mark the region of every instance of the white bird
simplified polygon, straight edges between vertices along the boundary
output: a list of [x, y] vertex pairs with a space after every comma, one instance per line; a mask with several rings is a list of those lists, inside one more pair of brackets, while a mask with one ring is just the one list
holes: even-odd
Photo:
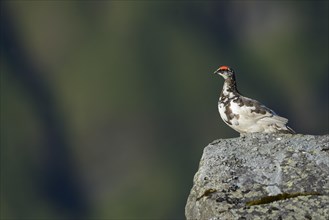
[[252, 133], [256, 132], [269, 133], [288, 133], [293, 134], [296, 132], [286, 125], [289, 120], [278, 115], [272, 110], [268, 108], [264, 105], [257, 101], [243, 96], [238, 92], [235, 77], [234, 70], [227, 66], [220, 66], [214, 73], [219, 75], [223, 77], [225, 81], [219, 100], [218, 105], [218, 109], [221, 117], [224, 122], [229, 126], [241, 134]]

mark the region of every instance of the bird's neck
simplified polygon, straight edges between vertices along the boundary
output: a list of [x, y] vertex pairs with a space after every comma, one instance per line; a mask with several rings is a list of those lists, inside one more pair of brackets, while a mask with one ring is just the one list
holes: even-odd
[[226, 96], [229, 94], [237, 95], [239, 94], [237, 88], [235, 77], [234, 76], [232, 77], [226, 78], [224, 84], [221, 94], [223, 97], [223, 95]]

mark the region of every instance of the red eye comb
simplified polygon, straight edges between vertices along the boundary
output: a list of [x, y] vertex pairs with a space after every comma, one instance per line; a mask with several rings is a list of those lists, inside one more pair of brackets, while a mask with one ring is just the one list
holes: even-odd
[[219, 70], [229, 70], [229, 67], [227, 66], [223, 66], [219, 67]]

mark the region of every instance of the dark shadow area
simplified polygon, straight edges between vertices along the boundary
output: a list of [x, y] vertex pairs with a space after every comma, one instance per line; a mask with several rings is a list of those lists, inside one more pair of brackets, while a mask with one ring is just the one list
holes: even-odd
[[[43, 148], [44, 153], [41, 160], [44, 161], [43, 167], [38, 168], [34, 176], [37, 186], [42, 194], [40, 196], [45, 196], [58, 212], [59, 216], [65, 216], [77, 219], [81, 219], [88, 216], [88, 204], [74, 166], [73, 159], [68, 144], [68, 138], [65, 130], [65, 126], [56, 105], [56, 101], [53, 95], [51, 88], [43, 78], [44, 70], [39, 70], [30, 58], [21, 42], [24, 42], [16, 32], [16, 25], [13, 19], [6, 9], [4, 4], [1, 4], [1, 54], [10, 68], [11, 78], [15, 80], [24, 90], [27, 96], [35, 108], [35, 113], [39, 119], [42, 129], [44, 139]], [[15, 206], [15, 204], [10, 205]]]

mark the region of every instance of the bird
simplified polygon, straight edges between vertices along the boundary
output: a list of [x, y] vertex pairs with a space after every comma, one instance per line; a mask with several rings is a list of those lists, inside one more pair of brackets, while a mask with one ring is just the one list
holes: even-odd
[[213, 73], [223, 77], [225, 81], [220, 95], [218, 103], [218, 107], [219, 113], [223, 121], [230, 127], [236, 131], [240, 133], [241, 137], [248, 133], [276, 133], [295, 134], [296, 132], [291, 128], [287, 124], [289, 119], [282, 117], [277, 114], [272, 110], [256, 100], [246, 97], [240, 94], [238, 90], [235, 75], [235, 71], [231, 67], [227, 66], [221, 66]]

